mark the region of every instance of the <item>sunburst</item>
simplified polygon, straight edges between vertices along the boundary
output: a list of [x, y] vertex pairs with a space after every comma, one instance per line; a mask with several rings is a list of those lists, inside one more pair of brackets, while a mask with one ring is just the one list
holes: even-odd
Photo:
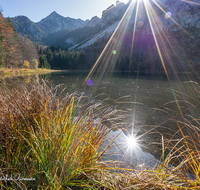
[[[130, 58], [129, 71], [132, 63], [132, 57], [134, 49], [135, 36], [138, 25], [138, 18], [141, 10], [145, 10], [148, 20], [149, 24], [154, 40], [159, 57], [163, 68], [170, 84], [170, 77], [169, 72], [173, 73], [174, 78], [178, 81], [181, 81], [177, 74], [173, 58], [174, 57], [176, 58], [178, 66], [183, 69], [186, 67], [190, 68], [190, 64], [187, 60], [186, 54], [184, 52], [186, 51], [179, 44], [172, 41], [170, 37], [170, 34], [163, 29], [163, 20], [171, 20], [177, 28], [182, 31], [191, 38], [193, 38], [190, 33], [179, 24], [173, 17], [173, 13], [170, 9], [170, 7], [166, 7], [162, 1], [158, 0], [131, 0], [128, 8], [111, 37], [91, 70], [85, 81], [89, 78], [91, 78], [97, 68], [99, 69], [97, 86], [101, 82], [107, 67], [109, 66], [111, 69], [111, 74], [113, 72], [120, 57], [121, 47], [112, 42], [114, 38], [117, 41], [123, 41], [125, 36], [125, 32], [128, 28], [129, 22], [134, 22], [134, 25], [132, 33], [132, 40], [130, 52]], [[193, 1], [185, 0], [178, 0], [181, 2], [188, 3], [195, 6], [199, 6], [199, 3]], [[163, 15], [163, 19], [160, 18], [157, 14], [155, 9], [160, 10]], [[133, 113], [133, 123], [132, 127], [134, 127], [135, 110]], [[135, 11], [135, 15], [133, 19], [132, 18], [133, 11]], [[173, 86], [171, 85], [171, 89], [173, 92]], [[135, 99], [136, 99], [137, 92], [136, 90]], [[175, 101], [177, 97], [174, 95]], [[178, 101], [177, 106], [179, 107]], [[180, 89], [181, 92], [181, 86]], [[180, 111], [181, 114], [181, 108]]]

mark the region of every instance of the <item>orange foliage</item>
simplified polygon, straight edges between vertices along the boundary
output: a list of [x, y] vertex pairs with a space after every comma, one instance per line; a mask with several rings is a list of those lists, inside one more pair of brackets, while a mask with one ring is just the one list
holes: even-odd
[[2, 66], [6, 68], [17, 68], [24, 67], [23, 62], [24, 64], [24, 59], [25, 60], [29, 61], [30, 65], [25, 67], [32, 68], [33, 68], [33, 64], [32, 61], [34, 58], [39, 59], [38, 56], [37, 50], [34, 45], [32, 41], [24, 37], [19, 37], [12, 23], [9, 19], [4, 19], [4, 18], [0, 11], [0, 66]]
[[[1, 40], [0, 42], [3, 48], [3, 53], [5, 61], [4, 66], [7, 67], [16, 67], [18, 64], [16, 60], [17, 56], [19, 55], [19, 43], [17, 39], [17, 35], [15, 31], [14, 30], [13, 25], [11, 21], [7, 20], [4, 19], [0, 11], [0, 34]], [[17, 53], [18, 55], [16, 55]]]

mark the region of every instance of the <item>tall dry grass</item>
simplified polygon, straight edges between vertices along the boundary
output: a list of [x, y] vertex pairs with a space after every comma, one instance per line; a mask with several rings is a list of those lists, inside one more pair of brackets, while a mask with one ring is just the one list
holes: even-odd
[[[161, 143], [162, 151], [161, 162], [158, 162], [157, 168], [151, 170], [134, 168], [130, 169], [126, 167], [123, 168], [114, 161], [103, 161], [102, 158], [107, 150], [111, 145], [111, 143], [107, 145], [105, 149], [98, 151], [102, 144], [108, 139], [108, 135], [113, 128], [122, 126], [121, 120], [123, 117], [116, 110], [109, 106], [105, 106], [98, 102], [93, 101], [82, 93], [67, 93], [63, 90], [58, 96], [58, 88], [52, 88], [44, 82], [40, 84], [22, 85], [17, 89], [10, 88], [3, 82], [0, 87], [0, 176], [14, 177], [12, 181], [0, 180], [1, 189], [104, 189], [199, 189], [200, 158], [199, 145], [199, 120], [193, 118], [189, 120], [176, 121], [181, 137], [177, 138], [166, 138], [163, 134], [163, 139]], [[186, 127], [190, 133], [186, 135], [182, 130]], [[189, 178], [188, 172], [193, 173], [194, 180]], [[19, 180], [19, 175], [24, 178], [33, 180]], [[179, 161], [173, 166], [169, 163], [175, 163], [174, 159]]]
[[8, 188], [10, 186], [23, 189], [28, 188], [36, 188], [59, 189], [74, 186], [85, 186], [89, 185], [87, 181], [90, 174], [97, 172], [103, 168], [100, 159], [105, 150], [98, 152], [99, 147], [103, 144], [109, 132], [105, 122], [110, 126], [113, 120], [108, 123], [109, 119], [116, 111], [103, 106], [101, 103], [89, 101], [89, 98], [77, 93], [66, 94], [62, 97], [56, 94], [57, 88], [50, 88], [44, 83], [42, 84], [33, 84], [30, 86], [23, 85], [18, 89], [9, 89], [5, 84], [1, 85], [0, 92], [0, 122], [1, 128], [0, 132], [1, 138], [0, 156], [1, 176], [15, 176], [20, 174], [24, 178], [34, 178], [34, 181], [22, 181], [16, 180], [4, 182], [0, 181], [1, 185]]

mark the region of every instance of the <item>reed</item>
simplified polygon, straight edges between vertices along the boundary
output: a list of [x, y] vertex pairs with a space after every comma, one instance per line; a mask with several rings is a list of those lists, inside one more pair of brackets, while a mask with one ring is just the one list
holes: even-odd
[[[56, 89], [50, 89], [44, 82], [44, 85], [34, 84], [30, 87], [23, 86], [18, 90], [10, 90], [3, 84], [1, 88], [1, 97], [0, 101], [1, 107], [1, 151], [0, 158], [1, 160], [2, 176], [13, 176], [19, 174], [25, 178], [34, 178], [36, 181], [29, 182], [23, 181], [23, 183], [19, 181], [5, 182], [0, 184], [8, 187], [10, 185], [20, 188], [40, 188], [59, 189], [71, 186], [83, 186], [79, 179], [83, 182], [84, 177], [90, 173], [100, 170], [102, 167], [99, 160], [103, 153], [98, 151], [99, 147], [103, 144], [109, 131], [103, 123], [103, 120], [108, 117], [107, 109], [98, 103], [87, 102], [82, 95], [75, 93], [65, 95], [63, 98], [56, 96]], [[101, 116], [96, 113], [101, 111]], [[97, 122], [96, 118], [99, 118]]]
[[[12, 181], [0, 181], [1, 189], [199, 189], [200, 156], [199, 147], [199, 136], [198, 119], [191, 118], [191, 120], [176, 121], [179, 131], [182, 136], [175, 141], [173, 137], [167, 139], [164, 135], [161, 143], [162, 147], [162, 154], [161, 159], [156, 168], [152, 170], [122, 167], [122, 164], [115, 161], [102, 159], [114, 140], [115, 139], [108, 139], [109, 132], [123, 123], [121, 123], [123, 116], [119, 112], [110, 106], [106, 106], [99, 102], [92, 101], [91, 98], [77, 92], [67, 93], [63, 90], [58, 96], [58, 87], [52, 88], [44, 82], [39, 84], [25, 85], [21, 85], [19, 89], [10, 88], [4, 83], [1, 84], [0, 93], [0, 176], [14, 177]], [[102, 151], [100, 148], [107, 139], [111, 141]], [[186, 172], [190, 172], [194, 174], [194, 179], [190, 179]], [[174, 159], [179, 161], [176, 167], [168, 164], [175, 163]], [[187, 128], [190, 133], [186, 135], [183, 131], [183, 128]], [[24, 178], [33, 180], [18, 180], [19, 175]]]

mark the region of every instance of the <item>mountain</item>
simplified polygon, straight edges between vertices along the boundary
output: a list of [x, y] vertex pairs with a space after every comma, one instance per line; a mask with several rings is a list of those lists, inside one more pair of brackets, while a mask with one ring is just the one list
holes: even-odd
[[114, 24], [112, 23], [121, 19], [125, 12], [128, 7], [128, 6], [123, 3], [119, 1], [117, 1], [115, 6], [113, 3], [112, 5], [102, 12], [102, 21], [104, 26], [109, 26], [107, 25]]
[[54, 11], [48, 16], [37, 23], [32, 22], [28, 17], [24, 16], [19, 16], [12, 18], [11, 19], [12, 22], [17, 30], [18, 33], [28, 36], [31, 39], [36, 42], [43, 43], [47, 41], [51, 38], [53, 33], [57, 33], [61, 34], [59, 32], [64, 30], [65, 31], [63, 35], [67, 33], [68, 31], [83, 27], [88, 21], [89, 20], [84, 21], [80, 19], [75, 19], [68, 17], [64, 17], [60, 15]]
[[64, 17], [60, 15], [55, 11], [37, 23], [32, 22], [30, 19], [24, 16], [18, 16], [11, 19], [18, 32], [19, 33], [27, 36], [35, 42], [45, 45], [60, 45], [64, 47], [69, 47], [79, 43], [95, 35], [100, 31], [111, 25], [117, 21], [119, 21], [122, 17], [128, 6], [118, 1], [117, 0], [116, 5], [112, 5], [102, 12], [102, 19], [95, 16], [89, 20], [84, 21], [80, 19], [75, 19], [68, 17]]
[[128, 7], [128, 4], [125, 4], [117, 0], [116, 5], [112, 5], [102, 12], [102, 18], [98, 18], [97, 16], [93, 17], [84, 27], [77, 29], [72, 32], [67, 33], [64, 37], [61, 38], [62, 43], [59, 44], [63, 47], [67, 47], [71, 49], [74, 48], [76, 49], [85, 47], [92, 44], [97, 40], [101, 39], [103, 37], [107, 37], [111, 35], [117, 26], [120, 20], [123, 16]]
[[[86, 62], [92, 66], [106, 45], [108, 45], [103, 57], [110, 57], [109, 61], [116, 65], [117, 69], [123, 71], [130, 70], [136, 70], [140, 67], [140, 71], [151, 71], [152, 74], [160, 71], [164, 72], [163, 65], [159, 54], [161, 53], [163, 62], [168, 63], [165, 65], [167, 70], [182, 71], [188, 71], [200, 69], [200, 57], [199, 53], [200, 45], [200, 0], [196, 0], [192, 2], [188, 2], [177, 0], [166, 0], [162, 1], [150, 1], [149, 5], [147, 5], [148, 13], [146, 12], [145, 3], [139, 3], [137, 23], [135, 23], [136, 7], [131, 7], [127, 10], [128, 6], [130, 5], [131, 1], [126, 5], [120, 3], [118, 7], [113, 5], [103, 12], [101, 20], [102, 22], [100, 30], [95, 34], [90, 36], [82, 41], [77, 42], [73, 36], [67, 36], [66, 41], [66, 47], [68, 44], [68, 38], [75, 43], [69, 49], [84, 50], [86, 57]], [[134, 42], [132, 44], [133, 37], [134, 26], [136, 26]], [[128, 15], [125, 15], [120, 25], [119, 24], [121, 19], [125, 12], [126, 10]], [[111, 40], [111, 36], [116, 29], [116, 33]], [[111, 57], [113, 49], [114, 51], [115, 57]], [[107, 43], [110, 38], [110, 44]], [[81, 33], [82, 28], [78, 31]], [[120, 51], [120, 55], [116, 54]], [[117, 26], [119, 26], [117, 31]]]
[[[197, 41], [200, 41], [200, 5], [200, 0], [197, 0], [194, 2], [199, 3], [199, 5], [185, 2], [178, 0], [165, 0], [164, 6], [162, 6], [168, 14], [165, 15], [162, 10], [152, 3], [152, 7], [153, 7], [156, 13], [156, 18], [159, 18], [160, 22], [159, 26], [156, 22], [156, 20], [152, 21], [153, 25], [158, 25], [154, 28], [155, 34], [165, 30], [176, 35], [181, 32], [192, 35]], [[102, 30], [97, 33], [93, 36], [77, 44], [74, 44], [72, 48], [79, 48], [81, 49], [93, 44], [94, 42], [98, 41], [104, 36], [110, 36], [117, 27], [120, 19], [121, 19], [127, 8], [127, 6], [122, 3], [118, 2], [116, 6], [112, 5], [102, 13]], [[144, 14], [139, 13], [139, 16], [143, 18], [137, 22], [138, 24], [136, 30], [142, 32], [143, 34], [147, 34], [152, 33], [150, 24], [145, 10], [144, 5], [140, 5], [140, 10]], [[128, 29], [133, 28], [135, 17], [135, 10], [133, 10], [132, 14], [128, 16], [131, 18], [127, 27]], [[68, 43], [68, 41], [65, 42]]]
[[56, 12], [55, 11], [50, 14], [50, 15], [43, 19], [39, 22], [36, 24], [47, 34], [49, 34], [60, 31], [60, 30], [67, 29], [80, 28], [84, 26], [87, 22], [80, 19], [75, 19], [68, 17], [64, 17], [60, 15]]
[[35, 23], [31, 21], [28, 17], [24, 16], [18, 16], [14, 18], [11, 18], [11, 20], [17, 30], [17, 32], [30, 37], [35, 41], [35, 40], [40, 39], [47, 36], [47, 34]]
[[[186, 66], [185, 71], [191, 66], [196, 64], [197, 68], [200, 61], [199, 52], [200, 44], [200, 0], [187, 1], [175, 0], [151, 1], [139, 2], [139, 6], [137, 14], [137, 23], [135, 23], [135, 17], [137, 9], [136, 6], [133, 6], [135, 1], [130, 0], [127, 4], [117, 1], [115, 5], [112, 5], [102, 12], [102, 17], [100, 18], [94, 16], [91, 20], [83, 21], [79, 19], [72, 19], [63, 17], [55, 12], [52, 13], [38, 23], [33, 23], [26, 17], [17, 17], [12, 19], [16, 26], [18, 32], [25, 34], [29, 34], [30, 38], [34, 39], [38, 39], [44, 44], [49, 45], [60, 46], [66, 48], [78, 50], [84, 50], [88, 64], [92, 65], [97, 58], [115, 30], [119, 25], [118, 29], [113, 37], [110, 49], [114, 50], [119, 49], [121, 55], [118, 59], [118, 66], [122, 61], [124, 66], [119, 66], [119, 69], [124, 70], [130, 69], [129, 67], [130, 57], [133, 57], [132, 62], [136, 63], [132, 69], [136, 69], [139, 63], [141, 63], [141, 68], [149, 70], [159, 70], [163, 66], [159, 63], [160, 59], [157, 46], [159, 46], [164, 55], [163, 59], [170, 60], [170, 62], [177, 62], [177, 55], [180, 54], [184, 55], [192, 60], [192, 64]], [[134, 44], [132, 45], [134, 26], [136, 26]], [[186, 58], [181, 57], [183, 63]], [[130, 49], [134, 47], [131, 55]], [[149, 10], [147, 15], [146, 7]], [[145, 4], [150, 4], [145, 7]], [[155, 37], [157, 41], [155, 44]], [[122, 22], [119, 21], [123, 18]], [[153, 61], [154, 65], [151, 64]]]
[[[117, 21], [114, 23], [99, 31], [92, 36], [81, 42], [74, 45], [69, 48], [70, 49], [82, 49], [94, 44], [95, 43], [99, 43], [97, 42], [103, 40], [101, 39], [109, 38], [111, 35], [115, 30], [119, 23], [119, 21]], [[69, 43], [68, 39], [74, 40], [73, 39], [72, 37], [71, 39], [71, 35], [70, 37], [68, 33], [69, 38], [64, 42]]]

